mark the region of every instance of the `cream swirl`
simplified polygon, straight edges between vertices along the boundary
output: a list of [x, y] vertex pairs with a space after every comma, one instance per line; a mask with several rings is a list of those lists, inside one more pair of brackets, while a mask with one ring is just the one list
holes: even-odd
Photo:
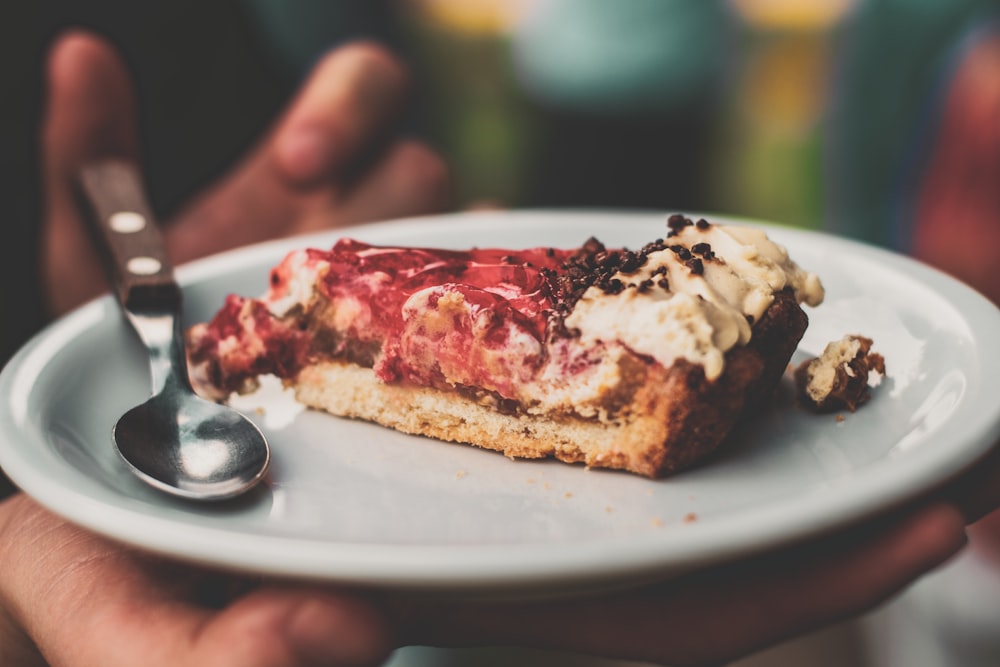
[[638, 353], [650, 356], [668, 368], [678, 357], [703, 366], [707, 378], [716, 379], [723, 372], [725, 353], [736, 345], [745, 345], [751, 339], [753, 323], [759, 321], [779, 291], [790, 287], [798, 302], [814, 306], [823, 302], [824, 290], [817, 276], [802, 269], [790, 259], [785, 248], [769, 239], [763, 230], [746, 227], [690, 224], [674, 231], [664, 249], [649, 253], [644, 264], [632, 273], [620, 272], [613, 277], [627, 287], [615, 294], [595, 285], [586, 291], [566, 319], [566, 326], [579, 332], [582, 342], [619, 341]]

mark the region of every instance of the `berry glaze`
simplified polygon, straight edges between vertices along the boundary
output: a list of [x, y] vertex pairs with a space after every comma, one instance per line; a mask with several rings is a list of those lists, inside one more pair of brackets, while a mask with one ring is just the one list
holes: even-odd
[[[207, 365], [209, 383], [227, 392], [239, 390], [259, 375], [267, 373], [291, 379], [305, 365], [321, 358], [344, 360], [373, 368], [380, 380], [435, 386], [473, 386], [510, 397], [513, 383], [528, 381], [543, 364], [556, 302], [566, 297], [554, 278], [578, 251], [537, 248], [523, 250], [477, 249], [466, 251], [372, 246], [352, 239], [341, 239], [329, 250], [309, 249], [291, 253], [271, 271], [269, 292], [259, 300], [230, 295], [224, 306], [207, 325], [199, 325], [191, 332], [191, 361]], [[300, 318], [302, 309], [318, 309], [307, 319]], [[290, 304], [284, 313], [282, 303]]]
[[231, 296], [210, 323], [193, 326], [187, 336], [193, 383], [202, 393], [220, 399], [254, 389], [258, 376], [268, 374], [294, 381], [303, 369], [328, 361], [371, 368], [378, 380], [458, 391], [500, 409], [542, 413], [569, 412], [585, 418], [607, 413], [610, 396], [656, 364], [668, 369], [680, 358], [701, 369], [710, 382], [722, 375], [728, 349], [749, 343], [752, 331], [779, 292], [790, 291], [797, 302], [818, 305], [824, 296], [818, 277], [802, 270], [760, 230], [720, 226], [674, 214], [668, 219], [667, 234], [634, 251], [607, 248], [594, 238], [571, 250], [550, 248], [450, 250], [377, 246], [342, 238], [329, 250], [307, 249], [290, 252], [271, 273], [269, 290], [260, 300]]
[[[332, 301], [348, 298], [371, 304], [371, 329], [351, 331], [357, 338], [384, 341], [398, 339], [405, 330], [406, 304], [417, 293], [430, 289], [435, 291], [426, 301], [426, 308], [435, 309], [440, 298], [451, 292], [460, 292], [470, 307], [470, 314], [474, 319], [484, 315], [496, 324], [509, 319], [537, 339], [544, 338], [547, 316], [552, 307], [552, 296], [543, 276], [544, 269], [556, 270], [570, 253], [552, 249], [538, 248], [525, 250], [481, 249], [462, 251], [414, 248], [377, 247], [347, 238], [340, 241], [328, 252], [313, 250], [308, 252], [317, 261], [325, 262], [330, 266], [321, 283], [325, 296]], [[278, 292], [290, 276], [279, 267], [272, 273], [272, 284]]]

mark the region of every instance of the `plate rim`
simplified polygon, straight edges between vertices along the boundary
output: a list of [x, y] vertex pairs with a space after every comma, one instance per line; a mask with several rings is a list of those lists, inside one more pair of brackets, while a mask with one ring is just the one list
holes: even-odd
[[[247, 550], [241, 558], [219, 558], [215, 545], [230, 535], [219, 528], [188, 524], [181, 528], [193, 537], [178, 544], [172, 529], [179, 523], [170, 517], [145, 515], [141, 509], [123, 507], [77, 492], [75, 502], [67, 503], [8, 442], [23, 428], [10, 415], [11, 384], [42, 362], [53, 338], [118, 310], [110, 296], [101, 296], [48, 325], [14, 355], [0, 374], [0, 460], [11, 479], [46, 507], [70, 521], [123, 542], [168, 555], [207, 564], [268, 574], [402, 588], [464, 590], [537, 584], [568, 585], [600, 580], [603, 575], [614, 579], [661, 575], [723, 560], [733, 554], [719, 547], [725, 540], [720, 536], [734, 519], [685, 526], [686, 535], [678, 547], [676, 533], [630, 536], [587, 545], [616, 562], [613, 571], [594, 572], [594, 554], [574, 557], [574, 549], [554, 549], [551, 544], [471, 545], [391, 545], [391, 558], [384, 553], [389, 545], [319, 541], [312, 539], [265, 535], [254, 536], [258, 551]], [[753, 544], [744, 544], [741, 553], [750, 553], [804, 539], [885, 510], [954, 477], [976, 462], [1000, 436], [1000, 411], [971, 414], [959, 423], [962, 456], [946, 456], [939, 448], [922, 448], [907, 460], [929, 458], [904, 478], [893, 478], [888, 495], [894, 499], [871, 508], [868, 496], [850, 493], [878, 472], [879, 466], [868, 466], [807, 495], [813, 500], [838, 492], [851, 496], [837, 504], [837, 512], [810, 521], [803, 513], [789, 515], [771, 505], [753, 510], [754, 517], [774, 515], [783, 521], [768, 520]], [[400, 226], [433, 225], [475, 224], [491, 218], [532, 220], [541, 216], [570, 222], [584, 215], [636, 222], [666, 218], [662, 212], [571, 210], [562, 209], [450, 213], [374, 223], [256, 244], [214, 255], [178, 267], [177, 278], [184, 288], [224, 271], [219, 268], [235, 259], [248, 264], [321, 239], [325, 242], [347, 235], [362, 237], [390, 233]], [[853, 240], [754, 219], [712, 214], [694, 214], [715, 221], [763, 227], [781, 243], [794, 237], [809, 238], [868, 253], [914, 277], [937, 292], [946, 294], [958, 309], [990, 309], [986, 332], [976, 327], [971, 331], [977, 351], [991, 335], [1000, 336], [1000, 311], [975, 290], [937, 270], [897, 253]], [[309, 545], [292, 565], [275, 558], [291, 546]], [[132, 528], [136, 520], [152, 527], [152, 537], [137, 538]], [[1000, 377], [1000, 363], [997, 359], [978, 378]], [[672, 543], [668, 562], [660, 554], [664, 543]], [[970, 409], [966, 399], [964, 412], [956, 409], [949, 422]], [[463, 567], [456, 567], [456, 552], [464, 554]], [[920, 489], [909, 488], [918, 476]], [[123, 495], [126, 503], [137, 500]], [[409, 563], [404, 572], [399, 562]]]

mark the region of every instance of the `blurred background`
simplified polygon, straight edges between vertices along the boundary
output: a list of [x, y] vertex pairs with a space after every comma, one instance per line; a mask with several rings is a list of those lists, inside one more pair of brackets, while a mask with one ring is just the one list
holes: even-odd
[[[420, 74], [423, 130], [451, 159], [457, 178], [460, 205], [652, 207], [710, 209], [816, 227], [822, 215], [822, 128], [831, 93], [835, 38], [855, 4], [850, 0], [737, 0], [730, 2], [675, 0], [404, 0], [390, 4], [396, 39]], [[288, 6], [253, 0], [262, 28], [292, 68], [302, 69], [329, 45], [332, 36], [317, 29], [315, 3], [290, 3], [301, 8], [300, 23]], [[345, 3], [325, 3], [328, 25], [344, 24]], [[303, 23], [315, 33], [312, 44], [304, 37]]]
[[833, 38], [852, 6], [852, 0], [699, 2], [648, 0], [614, 3], [591, 0], [414, 0], [405, 4], [408, 29], [430, 79], [432, 135], [456, 162], [460, 200], [466, 203], [495, 200], [509, 206], [558, 206], [671, 207], [723, 211], [811, 226], [818, 224], [823, 206], [820, 180], [821, 122], [830, 92]]
[[[322, 53], [346, 41], [371, 38], [392, 47], [412, 68], [414, 98], [403, 130], [426, 139], [444, 154], [453, 169], [457, 207], [594, 207], [714, 212], [830, 231], [911, 253], [955, 275], [1000, 302], [1000, 231], [1000, 37], [998, 0], [218, 0], [41, 0], [3, 5], [0, 40], [0, 194], [7, 203], [6, 252], [0, 264], [0, 284], [16, 285], [30, 268], [39, 216], [37, 134], [44, 102], [43, 63], [51, 37], [69, 26], [86, 26], [107, 36], [122, 51], [137, 81], [147, 171], [154, 207], [165, 217], [234, 163], [271, 123]], [[30, 290], [0, 290], [0, 309], [25, 314], [0, 329], [0, 348], [8, 353], [45, 319]]]
[[[969, 257], [968, 250], [941, 252], [940, 243], [969, 246], [996, 235], [992, 221], [1000, 214], [1000, 159], [997, 0], [469, 0], [297, 1], [247, 0], [256, 31], [290, 71], [304, 71], [330, 44], [351, 36], [339, 34], [337, 26], [364, 25], [368, 34], [393, 44], [415, 68], [419, 97], [413, 125], [443, 151], [454, 167], [459, 206], [648, 208], [718, 212], [837, 232], [922, 256], [998, 299], [1000, 286], [992, 271], [995, 256]], [[947, 135], [951, 152], [941, 149]]]
[[[427, 139], [443, 153], [453, 168], [458, 207], [601, 207], [715, 212], [831, 231], [910, 253], [960, 278], [1000, 303], [1000, 7], [998, 0], [211, 0], [42, 0], [3, 3], [0, 33], [0, 196], [4, 204], [0, 289], [0, 360], [46, 321], [33, 273], [40, 207], [37, 135], [44, 102], [44, 57], [51, 37], [68, 26], [87, 26], [109, 37], [124, 55], [137, 80], [145, 154], [153, 204], [164, 217], [231, 165], [269, 125], [322, 53], [344, 41], [367, 37], [389, 44], [410, 64], [416, 82], [404, 131]], [[858, 643], [877, 647], [877, 666], [999, 665], [1000, 529], [986, 530], [975, 537], [994, 551], [926, 582], [877, 615], [862, 633], [854, 626], [799, 643], [802, 652], [762, 656], [752, 665], [861, 665]], [[471, 664], [503, 664], [503, 659], [474, 655]], [[443, 655], [432, 652], [423, 663], [446, 665]], [[542, 664], [566, 664], [549, 655]]]

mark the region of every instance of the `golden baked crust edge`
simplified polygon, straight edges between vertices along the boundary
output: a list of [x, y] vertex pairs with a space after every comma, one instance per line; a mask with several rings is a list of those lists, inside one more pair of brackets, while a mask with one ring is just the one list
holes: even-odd
[[718, 448], [742, 416], [760, 410], [778, 383], [807, 325], [807, 317], [789, 293], [781, 292], [755, 328], [751, 344], [728, 352], [724, 374], [713, 383], [706, 380], [701, 367], [680, 360], [669, 368], [637, 360], [634, 372], [642, 373], [629, 402], [610, 421], [567, 414], [506, 413], [479, 403], [457, 391], [380, 382], [371, 369], [340, 361], [326, 361], [304, 368], [292, 384], [299, 402], [338, 416], [366, 420], [406, 433], [469, 444], [500, 452], [511, 458], [553, 458], [590, 467], [620, 469], [653, 478], [664, 477], [694, 465]]

